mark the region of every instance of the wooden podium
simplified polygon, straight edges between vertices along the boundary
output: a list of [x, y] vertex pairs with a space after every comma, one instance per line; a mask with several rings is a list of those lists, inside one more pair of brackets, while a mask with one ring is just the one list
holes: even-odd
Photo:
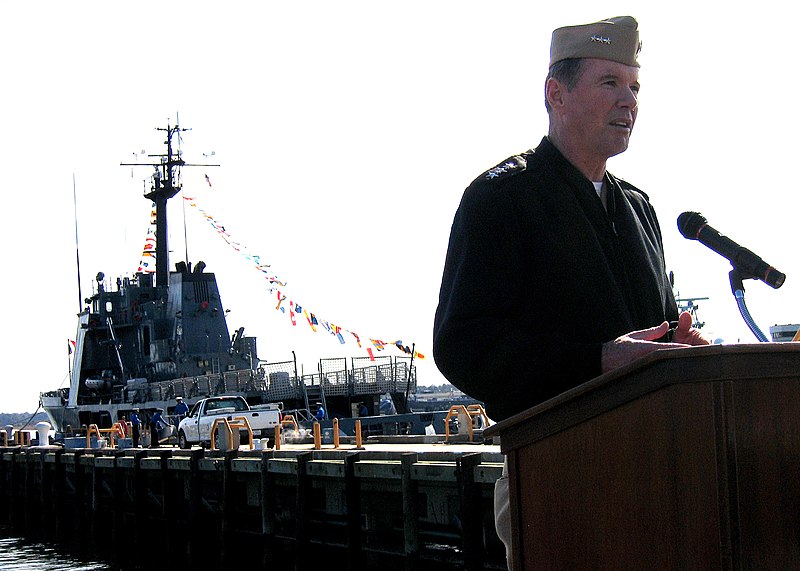
[[498, 436], [508, 462], [515, 557], [510, 563], [511, 570], [580, 569], [683, 570], [745, 569], [800, 570], [800, 343], [764, 343], [755, 345], [720, 345], [658, 351], [631, 365], [598, 378], [487, 429], [484, 436]]

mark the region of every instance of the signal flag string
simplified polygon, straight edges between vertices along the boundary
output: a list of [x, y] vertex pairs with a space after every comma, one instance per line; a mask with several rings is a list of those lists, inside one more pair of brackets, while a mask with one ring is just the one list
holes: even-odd
[[[293, 327], [298, 325], [298, 317], [304, 318], [313, 333], [323, 330], [338, 340], [340, 344], [346, 344], [346, 339], [351, 336], [359, 348], [365, 349], [371, 360], [375, 360], [373, 349], [379, 352], [385, 350], [387, 346], [392, 345], [405, 354], [424, 361], [425, 356], [399, 339], [392, 342], [386, 342], [379, 339], [368, 338], [370, 344], [364, 348], [359, 334], [324, 319], [296, 301], [289, 299], [279, 288], [286, 288], [286, 282], [279, 279], [271, 270], [271, 266], [263, 261], [260, 255], [251, 253], [246, 246], [234, 239], [231, 234], [221, 222], [198, 203], [197, 196], [188, 196], [184, 193], [183, 198], [214, 230], [230, 247], [243, 257], [257, 270], [262, 274], [268, 283], [268, 292], [277, 294], [276, 310], [288, 316]], [[149, 231], [143, 256], [155, 256], [149, 251], [155, 249], [155, 232], [153, 232], [152, 248], [148, 248], [151, 236]], [[147, 262], [141, 262], [139, 271], [150, 271]], [[206, 174], [205, 179], [209, 187], [213, 189], [210, 179]]]

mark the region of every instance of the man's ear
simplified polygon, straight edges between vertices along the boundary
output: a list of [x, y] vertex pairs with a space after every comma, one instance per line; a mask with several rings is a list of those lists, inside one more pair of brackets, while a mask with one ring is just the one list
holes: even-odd
[[555, 78], [551, 77], [547, 79], [545, 87], [545, 97], [551, 107], [555, 108], [561, 105], [565, 89], [562, 83]]

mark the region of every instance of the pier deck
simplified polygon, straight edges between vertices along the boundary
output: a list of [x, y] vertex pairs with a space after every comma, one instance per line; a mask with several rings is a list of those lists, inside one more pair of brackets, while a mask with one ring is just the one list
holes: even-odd
[[328, 445], [316, 450], [312, 444], [283, 444], [280, 450], [250, 450], [245, 447], [233, 451], [183, 450], [167, 447], [152, 449], [64, 449], [56, 447], [0, 447], [0, 511], [11, 525], [60, 541], [80, 542], [86, 549], [114, 557], [159, 548], [166, 554], [180, 553], [185, 563], [260, 564], [294, 562], [298, 568], [312, 567], [314, 556], [336, 557], [338, 569], [364, 569], [378, 564], [383, 569], [506, 569], [504, 549], [493, 528], [493, 488], [502, 471], [503, 458], [498, 446], [471, 444], [402, 443], [367, 443], [361, 451], [346, 443], [335, 449]]

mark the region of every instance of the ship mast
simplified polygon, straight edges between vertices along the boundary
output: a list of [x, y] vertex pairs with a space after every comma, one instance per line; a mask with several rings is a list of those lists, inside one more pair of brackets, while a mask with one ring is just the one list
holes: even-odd
[[156, 130], [167, 132], [167, 155], [151, 155], [161, 157], [161, 163], [155, 166], [156, 172], [153, 178], [153, 185], [150, 192], [143, 196], [152, 201], [156, 204], [156, 286], [160, 288], [168, 286], [169, 267], [167, 217], [167, 201], [180, 191], [179, 168], [184, 164], [179, 151], [173, 156], [172, 138], [174, 134], [187, 130], [176, 125], [172, 128], [168, 124], [166, 129], [162, 128]]
[[[191, 129], [180, 128], [177, 124], [171, 127], [168, 123], [166, 128], [156, 128], [157, 130], [166, 132], [167, 136], [165, 143], [167, 147], [167, 154], [147, 155], [151, 157], [158, 157], [161, 161], [150, 163], [121, 163], [122, 166], [151, 166], [155, 168], [151, 190], [143, 196], [156, 204], [156, 286], [164, 292], [169, 285], [169, 252], [167, 218], [167, 201], [179, 193], [181, 189], [180, 178], [180, 166], [200, 166], [198, 165], [187, 165], [182, 159], [180, 149], [173, 150], [173, 139], [175, 135]], [[202, 165], [206, 166], [220, 166], [218, 165]]]

